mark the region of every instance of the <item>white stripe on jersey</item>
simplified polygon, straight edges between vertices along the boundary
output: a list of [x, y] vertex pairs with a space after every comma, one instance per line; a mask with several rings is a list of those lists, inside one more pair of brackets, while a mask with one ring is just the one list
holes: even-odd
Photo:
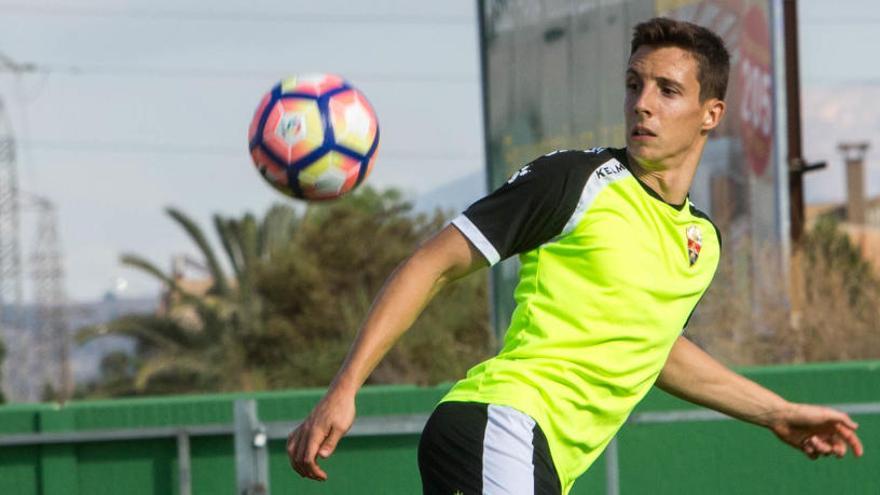
[[556, 239], [572, 232], [580, 222], [587, 210], [599, 193], [608, 185], [621, 179], [632, 176], [628, 169], [616, 159], [611, 158], [606, 162], [599, 166], [595, 170], [588, 179], [585, 184], [575, 209], [571, 216]]
[[479, 250], [489, 263], [490, 265], [494, 265], [500, 261], [500, 256], [498, 252], [492, 244], [474, 224], [463, 214], [461, 214], [450, 222]]

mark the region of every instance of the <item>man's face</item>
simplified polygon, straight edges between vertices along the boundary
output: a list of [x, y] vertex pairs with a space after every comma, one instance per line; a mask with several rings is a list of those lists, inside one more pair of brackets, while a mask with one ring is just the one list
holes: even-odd
[[717, 116], [712, 113], [719, 100], [712, 98], [700, 103], [700, 85], [697, 79], [698, 69], [697, 61], [689, 52], [677, 47], [660, 47], [642, 46], [631, 56], [626, 73], [625, 119], [627, 131], [626, 141], [629, 153], [641, 164], [654, 168], [671, 168], [702, 151], [700, 136], [716, 126], [723, 110], [723, 102]]

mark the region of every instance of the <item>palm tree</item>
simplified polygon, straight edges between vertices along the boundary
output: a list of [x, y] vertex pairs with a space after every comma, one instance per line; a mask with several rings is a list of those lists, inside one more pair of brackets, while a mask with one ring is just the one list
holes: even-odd
[[249, 213], [240, 219], [226, 218], [216, 214], [213, 219], [215, 229], [233, 274], [227, 274], [203, 231], [195, 221], [178, 209], [170, 207], [165, 211], [187, 234], [200, 251], [211, 285], [203, 295], [183, 288], [175, 274], [167, 274], [150, 261], [136, 254], [124, 254], [121, 258], [122, 263], [152, 275], [167, 287], [169, 305], [164, 315], [127, 315], [106, 324], [83, 329], [77, 334], [81, 343], [108, 334], [128, 336], [136, 340], [139, 358], [133, 378], [133, 390], [137, 393], [162, 392], [178, 392], [188, 390], [244, 390], [264, 388], [265, 381], [258, 367], [248, 361], [243, 341], [262, 332], [264, 324], [262, 299], [255, 290], [257, 266], [292, 240], [298, 221], [297, 213], [290, 206], [276, 205], [269, 210], [261, 222]]

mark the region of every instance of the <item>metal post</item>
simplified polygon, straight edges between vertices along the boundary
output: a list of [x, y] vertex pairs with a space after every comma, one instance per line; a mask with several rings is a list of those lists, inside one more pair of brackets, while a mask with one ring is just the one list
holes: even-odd
[[789, 170], [790, 234], [793, 247], [797, 247], [802, 239], [804, 228], [804, 212], [803, 179], [805, 161], [802, 155], [801, 117], [800, 94], [799, 61], [797, 7], [796, 0], [783, 0], [783, 22], [786, 105], [787, 112], [786, 119], [788, 130], [787, 139]]
[[179, 495], [192, 495], [191, 470], [191, 462], [190, 441], [188, 433], [182, 430], [177, 433], [178, 464], [179, 490]]
[[247, 400], [236, 400], [234, 406], [234, 420], [237, 491], [238, 495], [266, 495], [270, 494], [268, 472], [268, 454], [267, 447], [268, 439], [265, 426], [260, 423], [258, 418], [256, 400], [251, 399]]
[[620, 495], [619, 476], [619, 463], [618, 444], [615, 436], [609, 443], [604, 453], [605, 460], [606, 482], [606, 495]]

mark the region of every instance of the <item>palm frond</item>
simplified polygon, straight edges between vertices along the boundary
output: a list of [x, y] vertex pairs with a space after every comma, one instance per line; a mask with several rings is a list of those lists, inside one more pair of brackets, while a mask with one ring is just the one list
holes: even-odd
[[76, 332], [76, 340], [80, 345], [102, 337], [113, 335], [130, 337], [163, 349], [176, 349], [189, 347], [194, 343], [193, 334], [172, 320], [153, 315], [135, 315], [123, 315], [109, 323], [85, 327]]
[[231, 265], [236, 279], [240, 279], [243, 268], [243, 261], [240, 247], [236, 241], [234, 231], [234, 225], [238, 222], [233, 219], [227, 219], [219, 215], [214, 215], [213, 219], [216, 233]]
[[200, 227], [190, 218], [180, 210], [173, 207], [168, 207], [165, 212], [181, 226], [202, 252], [214, 281], [214, 285], [217, 292], [221, 294], [227, 294], [230, 290], [224, 273], [212, 248]]
[[260, 229], [260, 238], [259, 255], [262, 259], [266, 259], [274, 253], [279, 251], [289, 245], [297, 225], [297, 216], [296, 212], [292, 207], [282, 204], [275, 204], [268, 211], [264, 217]]
[[239, 224], [237, 235], [238, 242], [241, 248], [244, 261], [244, 265], [239, 282], [242, 297], [248, 297], [253, 287], [254, 279], [254, 272], [258, 258], [258, 228], [256, 219], [253, 215], [247, 214]]
[[214, 378], [220, 374], [223, 364], [203, 359], [198, 356], [182, 355], [176, 354], [160, 354], [147, 359], [137, 371], [134, 380], [134, 386], [136, 390], [141, 391], [145, 390], [151, 380], [163, 374], [175, 372], [190, 372], [208, 379]]

